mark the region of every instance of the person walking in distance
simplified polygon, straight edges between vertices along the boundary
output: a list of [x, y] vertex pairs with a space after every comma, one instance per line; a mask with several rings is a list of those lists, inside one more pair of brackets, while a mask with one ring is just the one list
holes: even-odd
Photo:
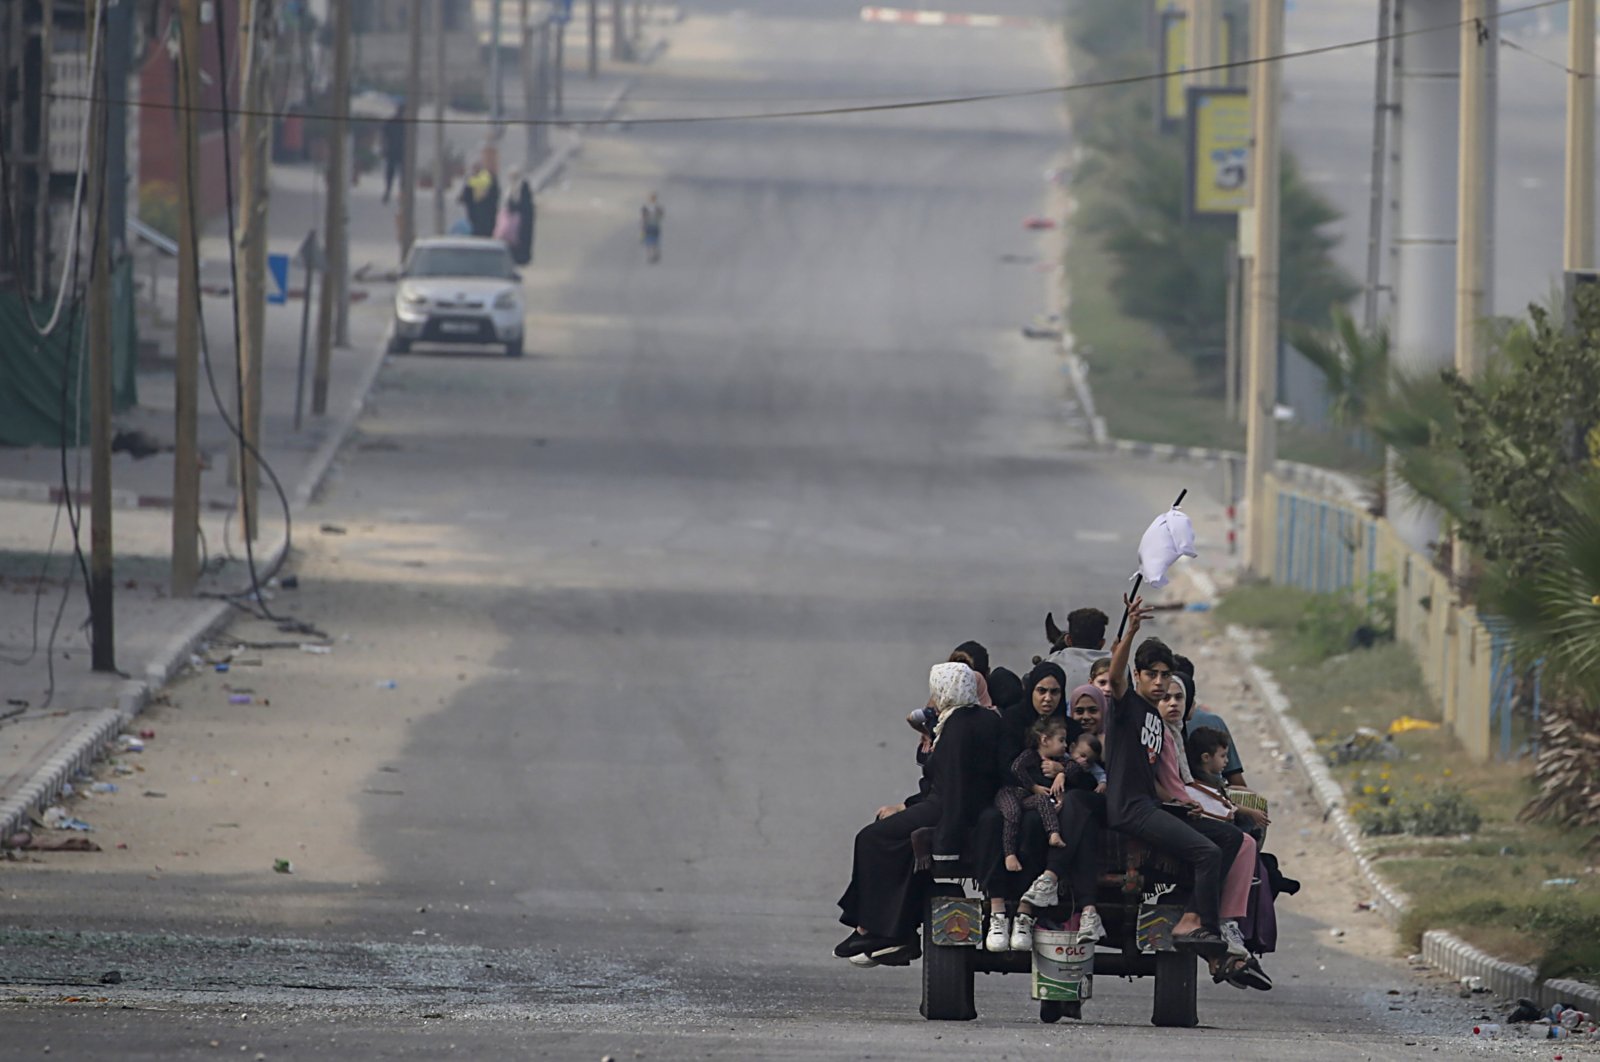
[[657, 194], [652, 192], [641, 209], [641, 223], [642, 239], [646, 252], [647, 263], [654, 264], [659, 262], [661, 257], [661, 243], [664, 208], [659, 201]]
[[385, 121], [382, 130], [382, 143], [385, 167], [384, 190], [382, 202], [386, 204], [390, 201], [393, 185], [397, 176], [403, 181], [407, 179], [404, 169], [405, 146], [408, 133], [405, 119], [406, 111], [404, 103], [398, 103], [394, 115]]

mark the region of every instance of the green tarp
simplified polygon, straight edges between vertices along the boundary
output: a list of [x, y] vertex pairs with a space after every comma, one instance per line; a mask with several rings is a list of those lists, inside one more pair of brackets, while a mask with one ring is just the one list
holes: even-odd
[[[83, 359], [80, 382], [78, 355], [87, 329], [83, 315], [69, 304], [63, 311], [63, 322], [48, 338], [40, 339], [30, 324], [22, 298], [13, 291], [0, 291], [0, 445], [17, 446], [75, 444], [80, 438], [86, 445], [89, 437], [87, 359]], [[113, 272], [113, 408], [119, 412], [136, 404], [136, 327], [131, 259], [123, 261]], [[33, 317], [42, 322], [49, 316], [51, 305], [34, 305]]]

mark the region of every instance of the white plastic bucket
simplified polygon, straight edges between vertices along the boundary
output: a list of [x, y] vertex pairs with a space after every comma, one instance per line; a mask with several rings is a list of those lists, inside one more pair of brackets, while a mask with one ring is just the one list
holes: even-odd
[[1074, 1002], [1090, 999], [1092, 995], [1092, 978], [1095, 941], [1076, 931], [1034, 929], [1032, 995], [1033, 999]]

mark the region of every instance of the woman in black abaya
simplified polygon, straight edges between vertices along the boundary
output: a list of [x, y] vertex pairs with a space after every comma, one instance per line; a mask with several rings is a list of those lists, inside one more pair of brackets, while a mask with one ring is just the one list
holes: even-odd
[[933, 748], [924, 767], [923, 797], [863, 828], [856, 836], [851, 881], [840, 900], [841, 922], [854, 930], [833, 953], [861, 965], [904, 965], [921, 954], [917, 934], [929, 874], [916, 871], [911, 836], [918, 829], [934, 826], [933, 865], [960, 857], [967, 832], [980, 810], [991, 805], [1000, 783], [995, 769], [999, 719], [994, 712], [978, 706], [977, 674], [963, 663], [944, 663], [931, 668], [929, 681], [936, 718]]

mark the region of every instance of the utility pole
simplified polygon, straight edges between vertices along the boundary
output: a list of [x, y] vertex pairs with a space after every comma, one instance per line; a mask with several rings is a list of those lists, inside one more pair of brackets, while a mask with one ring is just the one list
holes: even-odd
[[629, 61], [632, 57], [626, 29], [626, 0], [612, 0], [611, 6], [612, 16], [612, 41], [611, 58], [617, 61]]
[[[91, 467], [91, 553], [89, 591], [90, 597], [92, 669], [98, 672], [115, 672], [113, 545], [111, 493], [112, 362], [111, 234], [107, 207], [111, 192], [106, 158], [108, 145], [103, 134], [109, 105], [99, 83], [90, 87], [90, 95], [100, 99], [88, 108], [91, 191], [87, 206], [96, 221], [90, 237], [92, 246], [88, 335], [90, 367]], [[100, 55], [101, 84], [110, 84], [105, 77], [106, 33], [89, 44], [89, 50]], [[109, 0], [98, 0], [103, 18]], [[91, 5], [89, 25], [95, 24]]]
[[1459, 101], [1458, 120], [1456, 297], [1455, 316], [1455, 369], [1469, 380], [1481, 374], [1483, 362], [1479, 329], [1485, 313], [1484, 298], [1487, 199], [1482, 169], [1487, 115], [1487, 50], [1493, 43], [1488, 21], [1492, 0], [1461, 0]]
[[202, 49], [200, 14], [201, 0], [180, 0], [179, 112], [177, 116], [180, 142], [178, 318], [176, 328], [174, 475], [172, 523], [171, 594], [181, 599], [193, 596], [198, 578], [199, 464], [197, 429], [199, 356], [199, 299], [197, 209], [200, 167], [198, 141]]
[[491, 55], [490, 60], [492, 136], [498, 138], [500, 131], [500, 124], [504, 116], [504, 103], [502, 87], [502, 58], [501, 53], [503, 0], [491, 0]]
[[421, 90], [423, 7], [427, 0], [411, 0], [408, 15], [409, 44], [404, 115], [404, 144], [401, 179], [399, 237], [401, 263], [405, 261], [416, 238], [416, 181], [420, 106]]
[[245, 536], [253, 542], [259, 535], [259, 468], [257, 458], [261, 443], [262, 368], [264, 333], [269, 188], [267, 182], [268, 132], [264, 86], [267, 70], [261, 41], [267, 21], [261, 8], [268, 0], [241, 0], [239, 11], [240, 55], [243, 68], [240, 115], [240, 221], [239, 244], [242, 255], [240, 274], [235, 280], [241, 311], [241, 369], [244, 389], [239, 460], [241, 524]]
[[1279, 122], [1281, 71], [1279, 63], [1261, 60], [1282, 53], [1284, 44], [1284, 0], [1252, 0], [1252, 48], [1256, 62], [1251, 68], [1251, 94], [1253, 118], [1253, 247], [1250, 254], [1249, 363], [1247, 402], [1246, 491], [1249, 524], [1246, 561], [1249, 572], [1260, 579], [1272, 575], [1273, 549], [1269, 538], [1267, 480], [1275, 459], [1279, 312], [1279, 229], [1280, 195]]
[[587, 74], [590, 79], [598, 77], [599, 53], [599, 13], [598, 8], [599, 0], [588, 0], [587, 5], [588, 54], [587, 67]]
[[551, 111], [556, 116], [562, 115], [564, 108], [564, 82], [565, 48], [564, 43], [567, 26], [567, 18], [556, 21], [553, 37], [554, 50]]
[[1595, 80], [1596, 0], [1571, 0], [1569, 11], [1565, 200], [1564, 266], [1566, 270], [1592, 269], [1595, 264]]
[[338, 303], [346, 300], [348, 264], [346, 201], [348, 178], [345, 168], [348, 151], [349, 88], [350, 78], [350, 4], [331, 4], [329, 10], [334, 22], [333, 120], [327, 160], [327, 196], [324, 232], [325, 266], [320, 294], [316, 362], [313, 383], [312, 413], [325, 416], [327, 410], [329, 382]]
[[435, 46], [433, 80], [434, 106], [434, 186], [433, 193], [434, 230], [436, 235], [445, 235], [447, 225], [445, 199], [448, 180], [445, 133], [445, 117], [448, 93], [446, 74], [445, 0], [432, 0], [433, 32]]
[[1220, 23], [1221, 17], [1219, 0], [1189, 0], [1187, 15], [1187, 40], [1186, 65], [1190, 73], [1186, 80], [1186, 85], [1205, 86], [1224, 84], [1226, 80], [1225, 72], [1192, 73], [1220, 64]]
[[1389, 118], [1392, 108], [1389, 88], [1391, 60], [1390, 36], [1393, 24], [1392, 14], [1395, 0], [1380, 0], [1378, 16], [1373, 138], [1369, 206], [1366, 282], [1363, 304], [1363, 329], [1370, 336], [1376, 332], [1379, 322], [1383, 234], [1383, 220], [1386, 204]]

